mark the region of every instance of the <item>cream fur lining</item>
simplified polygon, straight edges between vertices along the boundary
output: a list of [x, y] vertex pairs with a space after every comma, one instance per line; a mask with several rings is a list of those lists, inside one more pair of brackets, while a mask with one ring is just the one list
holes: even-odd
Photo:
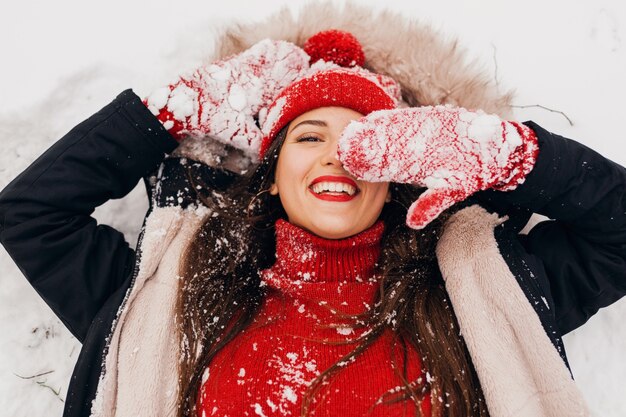
[[92, 408], [92, 417], [165, 416], [175, 416], [178, 393], [178, 365], [180, 353], [174, 314], [179, 279], [178, 270], [182, 253], [208, 210], [183, 210], [178, 207], [155, 208], [147, 219], [141, 249], [140, 271], [120, 311], [109, 342], [109, 349], [105, 359], [105, 370], [101, 376]]
[[447, 221], [444, 233], [438, 244], [437, 257], [454, 310], [480, 380], [491, 417], [553, 417], [588, 416], [589, 412], [581, 394], [570, 376], [569, 372], [545, 332], [537, 315], [499, 252], [493, 229], [506, 220], [475, 205], [459, 211]]

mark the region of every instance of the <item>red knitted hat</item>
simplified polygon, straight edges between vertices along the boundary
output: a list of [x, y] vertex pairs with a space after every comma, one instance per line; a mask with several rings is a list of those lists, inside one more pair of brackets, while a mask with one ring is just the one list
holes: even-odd
[[400, 85], [389, 77], [371, 72], [361, 67], [364, 62], [364, 55], [361, 46], [354, 36], [349, 33], [333, 30], [317, 33], [305, 43], [304, 48], [311, 58], [312, 67], [302, 77], [284, 89], [271, 103], [265, 115], [260, 115], [263, 138], [260, 149], [260, 159], [264, 155], [279, 131], [295, 118], [308, 111], [321, 107], [332, 106], [349, 108], [365, 115], [377, 110], [396, 108], [400, 99]]

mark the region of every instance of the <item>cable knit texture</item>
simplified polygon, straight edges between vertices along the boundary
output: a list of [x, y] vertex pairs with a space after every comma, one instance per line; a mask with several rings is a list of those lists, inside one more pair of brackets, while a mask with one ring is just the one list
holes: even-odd
[[[199, 416], [253, 415], [278, 416], [299, 416], [304, 395], [312, 380], [355, 348], [355, 340], [368, 329], [358, 326], [357, 318], [344, 316], [366, 313], [373, 304], [378, 284], [373, 272], [380, 253], [380, 242], [384, 227], [382, 221], [356, 236], [340, 240], [329, 240], [317, 237], [285, 221], [276, 222], [277, 260], [274, 266], [262, 272], [263, 282], [269, 289], [261, 311], [254, 323], [218, 353], [207, 370], [199, 398]], [[416, 405], [410, 400], [388, 405], [376, 402], [386, 393], [396, 391], [403, 386], [401, 376], [404, 364], [400, 346], [395, 344], [393, 334], [388, 331], [355, 360], [341, 362], [340, 370], [316, 396], [310, 414], [317, 416], [392, 416], [413, 415]], [[406, 363], [408, 381], [423, 379], [420, 357], [416, 351], [409, 349]], [[430, 399], [427, 394], [421, 406], [426, 416], [430, 415]]]

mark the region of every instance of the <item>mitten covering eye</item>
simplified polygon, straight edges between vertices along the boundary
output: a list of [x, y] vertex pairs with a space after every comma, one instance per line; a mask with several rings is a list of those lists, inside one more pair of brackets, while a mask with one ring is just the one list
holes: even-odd
[[512, 190], [522, 183], [534, 166], [539, 150], [536, 136], [530, 128], [519, 123], [503, 121], [497, 116], [456, 107], [439, 105], [433, 106], [376, 111], [348, 125], [339, 139], [338, 156], [345, 169], [358, 178], [365, 181], [406, 183], [428, 188], [410, 207], [407, 214], [407, 226], [417, 229], [423, 228], [445, 210], [476, 192], [490, 188], [502, 191]]

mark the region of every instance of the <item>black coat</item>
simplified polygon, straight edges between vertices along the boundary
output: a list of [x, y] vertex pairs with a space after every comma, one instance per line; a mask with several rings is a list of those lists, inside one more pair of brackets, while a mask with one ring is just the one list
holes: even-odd
[[[193, 196], [173, 200], [166, 198], [184, 189], [186, 179], [179, 160], [163, 158], [177, 147], [177, 143], [131, 90], [127, 90], [100, 111], [73, 129], [50, 148], [0, 193], [0, 240], [27, 279], [83, 346], [72, 377], [65, 404], [64, 417], [89, 416], [107, 346], [106, 341], [119, 308], [136, 272], [139, 254], [129, 247], [121, 233], [105, 225], [98, 225], [91, 215], [95, 207], [110, 199], [124, 197], [143, 177], [149, 192], [152, 205], [189, 204]], [[626, 294], [626, 169], [577, 142], [552, 134], [529, 121], [539, 140], [540, 152], [536, 165], [523, 184], [511, 192], [484, 191], [470, 198], [487, 209], [510, 217], [495, 232], [500, 251], [540, 319], [546, 332], [566, 362], [561, 336], [586, 322], [598, 309], [614, 302]], [[211, 187], [222, 188], [228, 186], [234, 176], [228, 172], [202, 166], [197, 172]], [[556, 220], [538, 223], [527, 236], [518, 234], [534, 211]], [[161, 172], [168, 172], [167, 179], [155, 187], [155, 173], [162, 163]]]

